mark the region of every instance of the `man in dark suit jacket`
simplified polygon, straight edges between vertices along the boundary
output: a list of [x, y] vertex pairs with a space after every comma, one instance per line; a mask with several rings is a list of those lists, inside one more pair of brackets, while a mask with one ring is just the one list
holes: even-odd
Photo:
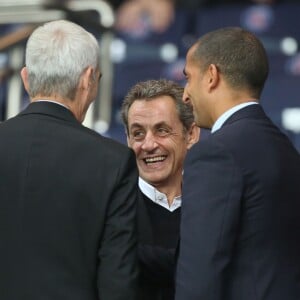
[[137, 273], [137, 259], [135, 213], [138, 174], [136, 166], [134, 153], [125, 146], [103, 137], [81, 125], [89, 105], [95, 98], [98, 86], [99, 68], [99, 48], [95, 38], [78, 25], [65, 21], [55, 21], [46, 24], [35, 30], [28, 41], [26, 51], [26, 67], [21, 71], [21, 75], [32, 102], [22, 113], [0, 125], [0, 204], [1, 208], [0, 225], [0, 300], [39, 300], [43, 299], [68, 300], [123, 300], [136, 299]]
[[128, 145], [134, 150], [139, 170], [139, 186], [141, 191], [138, 203], [138, 225], [139, 257], [141, 273], [139, 284], [139, 300], [174, 300], [175, 250], [178, 242], [179, 232], [183, 163], [187, 152], [198, 139], [199, 135], [199, 130], [195, 125], [191, 106], [182, 102], [183, 88], [174, 82], [166, 80], [150, 80], [144, 82], [140, 82], [133, 86], [126, 96], [122, 108], [122, 115], [127, 135]]
[[195, 120], [198, 126], [212, 129], [212, 134], [192, 149], [185, 170], [183, 185], [183, 198], [180, 246], [176, 279], [176, 300], [296, 300], [300, 298], [300, 156], [286, 136], [282, 134], [266, 115], [258, 102], [268, 73], [267, 55], [260, 41], [252, 34], [240, 28], [224, 28], [205, 34], [188, 52], [185, 70], [187, 81], [184, 93], [184, 101], [193, 103]]

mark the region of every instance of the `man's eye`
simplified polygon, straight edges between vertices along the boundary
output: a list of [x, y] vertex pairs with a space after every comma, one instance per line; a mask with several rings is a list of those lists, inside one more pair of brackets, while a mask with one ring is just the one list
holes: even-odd
[[142, 131], [136, 131], [132, 133], [132, 137], [136, 140], [140, 140], [144, 138], [144, 132]]
[[169, 134], [170, 132], [171, 131], [167, 128], [165, 128], [161, 127], [160, 129], [159, 127], [157, 131], [160, 136], [164, 136]]

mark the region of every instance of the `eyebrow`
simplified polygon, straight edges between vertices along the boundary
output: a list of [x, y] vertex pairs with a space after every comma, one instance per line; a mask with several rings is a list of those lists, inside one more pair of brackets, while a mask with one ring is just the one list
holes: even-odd
[[170, 127], [165, 121], [161, 121], [163, 122], [160, 122], [154, 125], [155, 128], [162, 126], [165, 126]]
[[[172, 128], [164, 121], [160, 121], [162, 122], [157, 123], [152, 126], [154, 128], [159, 128], [161, 126], [167, 126], [165, 127]], [[138, 123], [132, 123], [129, 128], [131, 130], [137, 128], [144, 128], [144, 126]]]
[[132, 123], [129, 128], [129, 129], [138, 128], [142, 128], [143, 126], [141, 124], [137, 123]]

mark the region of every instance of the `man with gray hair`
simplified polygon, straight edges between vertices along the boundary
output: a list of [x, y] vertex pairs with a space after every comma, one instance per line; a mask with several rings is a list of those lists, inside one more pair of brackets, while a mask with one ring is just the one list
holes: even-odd
[[0, 196], [1, 215], [0, 220], [0, 300], [39, 300], [43, 299], [62, 300], [127, 300], [136, 299], [137, 267], [136, 246], [135, 211], [138, 173], [133, 152], [125, 146], [104, 137], [81, 125], [89, 106], [96, 97], [101, 72], [99, 68], [99, 47], [96, 39], [79, 25], [62, 20], [44, 24], [34, 31], [28, 41], [26, 49], [26, 67], [22, 68], [21, 75], [26, 90], [32, 101], [22, 113], [0, 125]]

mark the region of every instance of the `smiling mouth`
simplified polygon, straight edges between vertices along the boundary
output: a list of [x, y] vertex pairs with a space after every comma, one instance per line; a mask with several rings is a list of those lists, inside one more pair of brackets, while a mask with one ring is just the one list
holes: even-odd
[[154, 157], [144, 158], [143, 160], [146, 164], [150, 164], [164, 161], [167, 157], [168, 156], [156, 156], [158, 157]]

